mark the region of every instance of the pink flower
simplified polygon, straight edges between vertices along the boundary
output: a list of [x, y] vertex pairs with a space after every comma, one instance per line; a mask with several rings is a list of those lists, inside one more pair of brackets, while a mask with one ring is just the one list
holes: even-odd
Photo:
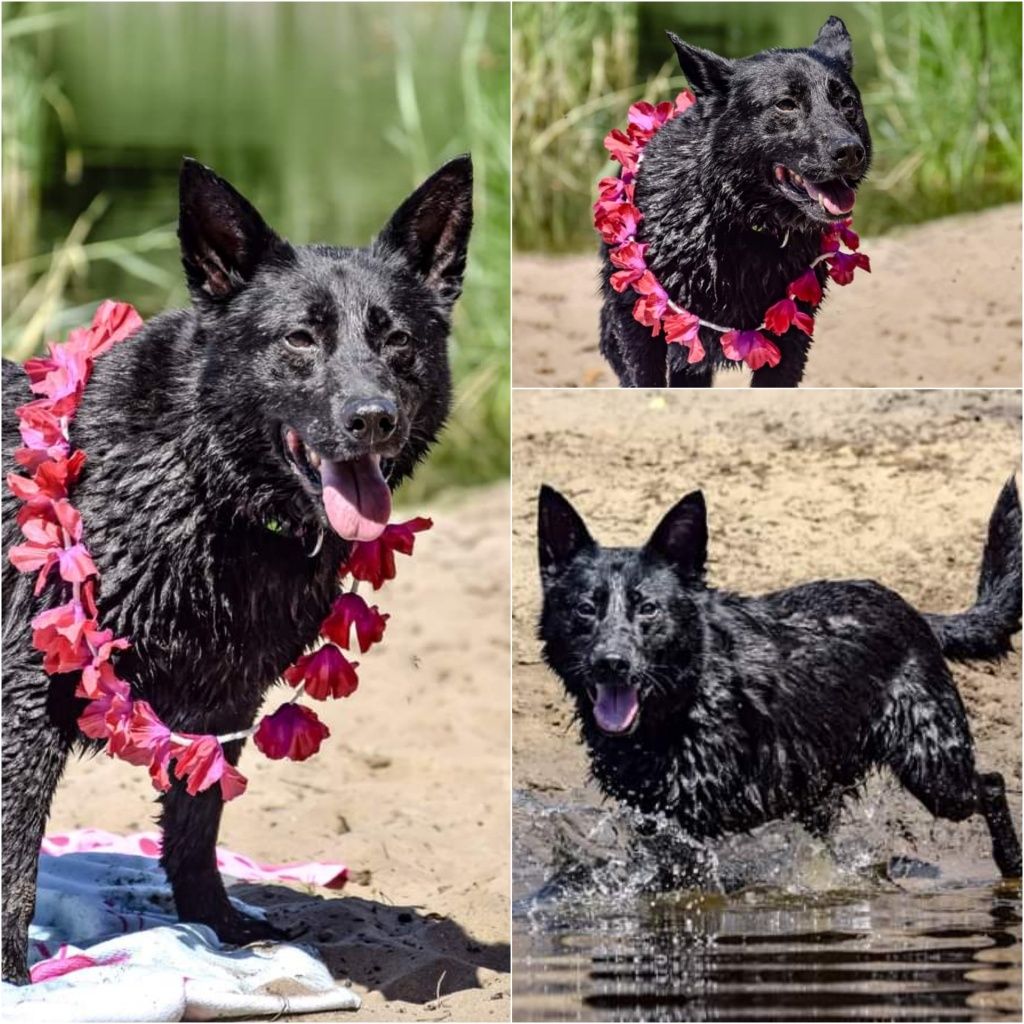
[[350, 649], [350, 634], [354, 625], [360, 652], [365, 654], [373, 644], [381, 641], [389, 615], [380, 613], [377, 606], [370, 607], [363, 598], [354, 593], [346, 593], [336, 599], [329, 615], [322, 625], [321, 631], [324, 636], [345, 649]]
[[150, 766], [155, 760], [166, 763], [170, 756], [171, 742], [171, 731], [156, 714], [151, 705], [146, 700], [136, 700], [133, 704], [132, 713], [128, 727], [127, 744], [117, 753], [121, 758], [137, 765]]
[[722, 334], [721, 339], [722, 352], [730, 359], [736, 361], [745, 361], [752, 370], [756, 370], [767, 364], [773, 367], [780, 363], [781, 353], [777, 346], [757, 330], [733, 330]]
[[646, 143], [657, 131], [664, 124], [674, 116], [675, 108], [672, 102], [667, 101], [660, 103], [656, 106], [646, 101], [641, 101], [630, 106], [628, 114], [628, 131], [629, 137], [642, 144]]
[[675, 103], [677, 113], [683, 113], [696, 103], [696, 96], [688, 89], [679, 93], [676, 98]]
[[262, 719], [253, 737], [255, 745], [267, 757], [273, 759], [287, 758], [301, 762], [319, 751], [322, 741], [330, 735], [329, 730], [310, 709], [293, 703], [286, 703], [271, 714]]
[[639, 323], [652, 328], [652, 336], [658, 336], [661, 326], [660, 319], [666, 312], [668, 301], [667, 294], [658, 282], [653, 273], [646, 271], [633, 285], [634, 289], [643, 296], [634, 304], [633, 316]]
[[108, 660], [112, 645], [112, 631], [99, 631], [95, 620], [87, 617], [82, 606], [73, 601], [40, 613], [32, 620], [34, 647], [44, 653], [43, 668], [49, 675], [80, 670], [94, 661], [94, 650], [106, 643], [108, 654], [99, 660]]
[[131, 720], [133, 703], [129, 686], [125, 681], [113, 678], [104, 684], [98, 696], [90, 701], [78, 720], [79, 729], [90, 738], [124, 742], [127, 738]]
[[665, 334], [665, 340], [667, 344], [681, 344], [688, 349], [687, 362], [693, 364], [701, 361], [705, 356], [705, 350], [699, 337], [700, 323], [700, 318], [684, 310], [677, 313], [673, 312], [664, 316], [663, 323]]
[[25, 362], [24, 369], [29, 378], [31, 390], [54, 401], [73, 397], [77, 403], [90, 376], [92, 363], [84, 347], [69, 342], [64, 344], [49, 343], [50, 356], [30, 359]]
[[787, 289], [788, 297], [806, 302], [813, 306], [817, 306], [822, 298], [821, 286], [813, 268], [808, 268], [801, 276], [790, 283]]
[[350, 573], [354, 579], [370, 583], [375, 591], [387, 581], [395, 578], [396, 570], [394, 552], [409, 555], [413, 553], [415, 534], [430, 529], [433, 524], [431, 518], [417, 517], [400, 524], [389, 524], [377, 541], [357, 542], [352, 545], [348, 561], [339, 570], [340, 577]]
[[186, 791], [193, 796], [219, 782], [224, 800], [228, 801], [244, 792], [247, 784], [246, 778], [225, 760], [223, 749], [215, 736], [186, 734], [186, 738], [191, 741], [187, 745], [174, 743], [173, 754], [175, 760], [174, 774], [177, 779], [187, 779]]
[[647, 269], [644, 257], [648, 247], [648, 243], [639, 243], [632, 241], [608, 252], [612, 264], [620, 269], [611, 275], [610, 282], [613, 288], [619, 292], [623, 292], [641, 278]]
[[58, 415], [53, 411], [53, 404], [47, 399], [39, 399], [16, 408], [22, 440], [25, 446], [36, 451], [46, 452], [48, 458], [54, 454], [67, 455], [68, 443]]
[[791, 326], [795, 326], [809, 336], [813, 335], [814, 321], [811, 316], [800, 311], [793, 300], [787, 298], [779, 301], [770, 307], [766, 312], [764, 318], [765, 325], [768, 330], [777, 335], [783, 335]]
[[284, 672], [284, 678], [290, 685], [295, 686], [305, 683], [306, 692], [315, 699], [324, 700], [330, 697], [337, 698], [350, 696], [358, 687], [357, 663], [350, 663], [338, 647], [328, 642], [314, 652], [302, 656]]
[[640, 150], [636, 143], [630, 136], [618, 129], [614, 129], [604, 138], [604, 146], [610, 153], [613, 159], [619, 162], [625, 171], [632, 173], [636, 171], [639, 154]]
[[860, 268], [870, 273], [870, 264], [869, 257], [862, 253], [856, 252], [850, 253], [836, 252], [828, 257], [831, 278], [838, 285], [845, 286], [853, 281], [855, 268]]
[[610, 208], [598, 210], [595, 215], [594, 223], [603, 240], [610, 245], [619, 245], [626, 242], [636, 234], [642, 215], [638, 209], [629, 202], [613, 204]]

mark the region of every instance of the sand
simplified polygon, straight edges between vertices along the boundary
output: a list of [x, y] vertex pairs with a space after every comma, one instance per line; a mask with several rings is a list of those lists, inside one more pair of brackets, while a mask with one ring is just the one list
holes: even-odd
[[[541, 662], [534, 631], [540, 600], [535, 551], [536, 490], [542, 481], [561, 489], [582, 513], [596, 539], [609, 544], [636, 544], [647, 537], [664, 511], [688, 490], [702, 487], [709, 505], [711, 583], [747, 593], [758, 593], [818, 578], [873, 578], [893, 588], [920, 609], [956, 611], [972, 601], [988, 518], [1002, 482], [1020, 466], [1021, 405], [1018, 392], [892, 392], [844, 391], [771, 394], [747, 390], [727, 394], [618, 391], [601, 393], [515, 392], [513, 412], [513, 788], [546, 794], [553, 802], [599, 802], [561, 685]], [[981, 766], [1004, 772], [1016, 820], [1020, 823], [1021, 659], [1016, 652], [1002, 662], [955, 665], [952, 672], [969, 711]], [[885, 811], [945, 857], [969, 857], [968, 873], [992, 874], [984, 822], [935, 823], [909, 795], [894, 792], [884, 803]], [[882, 835], [899, 835], [887, 824]]]
[[[1019, 387], [1021, 378], [1021, 206], [1010, 205], [945, 219], [863, 240], [862, 248], [872, 259], [872, 274], [859, 275], [849, 287], [832, 287], [816, 324], [816, 332], [803, 387]], [[513, 261], [513, 385], [527, 387], [615, 387], [615, 376], [598, 351], [598, 259], [590, 254], [554, 258], [517, 253]], [[718, 373], [716, 387], [746, 387], [750, 374], [737, 371]]]
[[[365, 997], [358, 1013], [305, 1016], [301, 1020], [493, 1020], [509, 1016], [509, 904], [508, 487], [499, 486], [469, 493], [456, 503], [435, 503], [408, 513], [433, 515], [436, 529], [419, 537], [414, 559], [400, 559], [399, 576], [377, 595], [382, 608], [393, 613], [385, 643], [361, 658], [361, 689], [349, 700], [317, 704], [315, 709], [333, 731], [318, 756], [302, 763], [271, 762], [249, 748], [240, 765], [249, 778], [249, 793], [227, 806], [220, 844], [262, 861], [339, 860], [349, 865], [352, 881], [339, 893], [285, 886], [244, 886], [242, 897], [271, 908], [272, 921], [288, 929], [308, 925], [299, 938], [317, 946], [333, 973]], [[155, 805], [145, 772], [103, 756], [71, 765], [55, 801], [49, 831], [90, 826], [123, 833], [151, 828]], [[273, 691], [269, 709], [283, 700], [284, 689]]]

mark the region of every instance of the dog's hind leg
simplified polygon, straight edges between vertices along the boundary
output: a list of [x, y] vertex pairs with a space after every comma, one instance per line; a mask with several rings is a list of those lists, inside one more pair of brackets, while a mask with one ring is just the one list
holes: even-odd
[[1007, 803], [1004, 780], [1000, 773], [979, 773], [976, 781], [980, 806], [991, 836], [993, 847], [993, 857], [1003, 876], [1009, 878], [1020, 878], [1022, 871], [1020, 840]]
[[[224, 943], [240, 945], [259, 940], [280, 939], [283, 933], [269, 924], [243, 914], [231, 904], [216, 863], [216, 844], [224, 801], [218, 784], [193, 796], [188, 795], [183, 782], [175, 781], [171, 789], [162, 798], [163, 810], [160, 822], [164, 833], [161, 861], [171, 883], [179, 918], [183, 921], [205, 924], [212, 928]], [[236, 765], [241, 752], [241, 742], [225, 743], [225, 757], [230, 764]]]
[[803, 377], [810, 345], [810, 339], [800, 331], [792, 328], [786, 334], [777, 339], [781, 355], [779, 363], [774, 367], [766, 365], [753, 372], [751, 380], [751, 387], [797, 387]]
[[886, 735], [888, 750], [881, 760], [891, 768], [903, 786], [935, 816], [961, 822], [974, 814], [983, 814], [991, 836], [994, 861], [1004, 877], [1019, 877], [1021, 873], [1021, 853], [1019, 839], [1007, 804], [1002, 776], [997, 773], [979, 774], [975, 769], [973, 744], [965, 711], [951, 678], [936, 681], [928, 688], [909, 687], [904, 693], [901, 701], [891, 707], [886, 719], [897, 727], [881, 730], [876, 736]]
[[2, 972], [4, 982], [25, 983], [29, 980], [27, 963], [28, 931], [35, 909], [39, 852], [53, 796], [65, 765], [70, 747], [67, 730], [54, 720], [50, 705], [54, 685], [36, 667], [18, 670], [6, 667], [3, 694], [3, 729], [2, 762], [3, 779], [2, 812], [3, 829], [2, 860], [3, 905], [2, 910]]

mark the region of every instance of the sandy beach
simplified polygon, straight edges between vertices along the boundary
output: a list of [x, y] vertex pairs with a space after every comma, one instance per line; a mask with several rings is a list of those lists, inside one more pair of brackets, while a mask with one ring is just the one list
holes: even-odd
[[[241, 886], [238, 895], [270, 909], [271, 921], [317, 947], [334, 975], [364, 996], [363, 1008], [345, 1020], [499, 1020], [509, 1016], [508, 597], [507, 486], [495, 486], [397, 514], [431, 514], [436, 528], [418, 538], [415, 558], [400, 560], [398, 578], [375, 595], [383, 610], [393, 613], [384, 644], [361, 658], [361, 689], [350, 699], [315, 705], [332, 734], [316, 757], [301, 763], [269, 761], [249, 747], [240, 766], [249, 778], [249, 792], [227, 806], [219, 843], [262, 862], [329, 859], [347, 863], [351, 880], [341, 892], [280, 886]], [[145, 772], [101, 755], [82, 762], [72, 761], [55, 801], [49, 832], [89, 826], [124, 833], [153, 828], [154, 796]], [[268, 711], [284, 700], [284, 689], [272, 691]], [[297, 1020], [338, 1019], [334, 1014]]]
[[[803, 387], [1019, 387], [1021, 376], [1021, 206], [1007, 205], [978, 213], [946, 218], [862, 241], [862, 249], [871, 257], [872, 273], [860, 275], [849, 287], [831, 287], [818, 319]], [[513, 385], [524, 387], [614, 387], [616, 378], [598, 350], [598, 263], [596, 235], [593, 253], [558, 258], [520, 253], [513, 257]], [[715, 387], [745, 387], [750, 379], [747, 371], [719, 372]]]

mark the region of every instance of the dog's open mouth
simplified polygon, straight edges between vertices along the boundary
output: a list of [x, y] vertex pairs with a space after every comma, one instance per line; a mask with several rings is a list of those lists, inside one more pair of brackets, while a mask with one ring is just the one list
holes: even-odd
[[611, 735], [623, 735], [631, 733], [636, 727], [639, 721], [640, 705], [638, 689], [634, 686], [615, 684], [609, 685], [597, 684], [595, 689], [589, 692], [593, 703], [594, 718], [599, 728], [604, 732]]
[[855, 192], [845, 179], [840, 177], [826, 181], [815, 182], [809, 180], [781, 164], [776, 164], [774, 170], [776, 180], [783, 191], [793, 198], [803, 201], [809, 200], [817, 204], [826, 215], [832, 218], [843, 218], [853, 210], [855, 203]]
[[287, 459], [310, 491], [320, 495], [329, 524], [339, 536], [350, 541], [372, 541], [380, 536], [388, 522], [391, 512], [391, 493], [381, 469], [380, 455], [367, 454], [347, 460], [331, 460], [323, 457], [306, 443], [294, 428], [282, 426], [283, 449]]

